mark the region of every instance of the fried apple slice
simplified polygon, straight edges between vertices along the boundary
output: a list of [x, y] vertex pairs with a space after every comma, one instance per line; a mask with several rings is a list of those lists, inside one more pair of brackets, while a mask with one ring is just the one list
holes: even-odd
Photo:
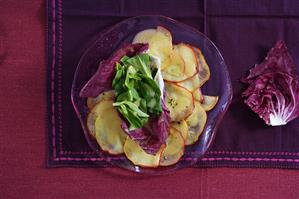
[[132, 43], [134, 44], [137, 43], [148, 43], [153, 36], [155, 33], [156, 35], [157, 30], [155, 29], [147, 29], [142, 31], [141, 31], [135, 35], [135, 36]]
[[193, 49], [190, 45], [184, 43], [180, 43], [180, 44], [174, 46], [173, 50], [178, 52], [178, 54], [180, 54], [183, 59], [185, 63], [185, 70], [184, 74], [186, 78], [186, 79], [191, 77], [195, 75], [197, 72], [197, 62], [196, 55]]
[[203, 102], [203, 96], [200, 88], [196, 89], [194, 92], [193, 90], [193, 94], [192, 92], [193, 96], [194, 100], [195, 100], [201, 103]]
[[183, 81], [178, 83], [178, 85], [179, 85], [185, 88], [191, 92], [192, 92], [200, 88], [201, 86], [201, 82], [199, 78], [199, 74], [198, 73], [193, 76]]
[[162, 33], [166, 35], [167, 37], [171, 39], [172, 42], [172, 36], [170, 31], [166, 28], [162, 26], [157, 26], [157, 31]]
[[196, 126], [198, 123], [198, 119], [199, 121], [200, 117], [202, 117], [203, 112], [205, 112], [203, 108], [202, 108], [200, 103], [195, 101], [194, 103], [195, 105], [194, 109], [192, 113], [186, 120], [187, 123], [190, 128], [190, 126], [192, 127]]
[[90, 135], [91, 134], [94, 138], [96, 134], [95, 127], [95, 122], [97, 118], [100, 114], [103, 114], [105, 110], [111, 108], [113, 101], [111, 100], [105, 100], [103, 101], [102, 101], [92, 108], [87, 117], [87, 127], [89, 131]]
[[[103, 109], [101, 113], [99, 113], [95, 122], [95, 130], [96, 134], [95, 135], [97, 142], [98, 143], [102, 150], [115, 155], [124, 153], [123, 152], [123, 148], [127, 135], [123, 130], [121, 127], [122, 122], [115, 107], [114, 108], [111, 102], [111, 107], [107, 109]], [[100, 104], [104, 102], [102, 100], [102, 102]]]
[[186, 120], [187, 123], [189, 127], [188, 132], [187, 140], [186, 141], [186, 145], [190, 145], [195, 143], [196, 142], [203, 131], [206, 123], [207, 121], [207, 115], [205, 111], [199, 102], [195, 101], [195, 107], [193, 112]]
[[87, 101], [87, 105], [90, 110], [98, 103], [102, 101], [103, 100], [114, 100], [115, 96], [115, 94], [114, 90], [110, 90], [110, 91], [103, 92], [96, 97], [94, 98], [88, 98]]
[[126, 139], [124, 146], [124, 152], [127, 158], [135, 165], [136, 165], [144, 167], [158, 167], [161, 156], [161, 154], [165, 146], [163, 145], [162, 145], [160, 150], [154, 155], [149, 154], [144, 151], [139, 145], [128, 136]]
[[219, 97], [217, 96], [213, 96], [203, 95], [203, 101], [201, 105], [202, 107], [205, 111], [209, 111], [213, 109], [216, 105], [218, 101]]
[[187, 139], [188, 133], [188, 126], [185, 120], [181, 120], [183, 121], [174, 122], [170, 123], [170, 127], [175, 129], [179, 131], [184, 139], [185, 140]]
[[192, 94], [187, 90], [186, 89], [172, 83], [166, 83], [165, 81], [166, 99], [166, 105], [170, 112], [170, 115], [171, 121], [180, 121], [188, 117], [192, 112], [194, 108], [194, 102]]
[[170, 62], [166, 68], [165, 66], [162, 70], [162, 75], [164, 80], [171, 82], [178, 82], [183, 80], [187, 77], [184, 76], [185, 67], [185, 63], [183, 59], [180, 54], [179, 55], [177, 51], [172, 51], [169, 56], [170, 58]]
[[210, 76], [210, 70], [208, 65], [200, 49], [193, 46], [194, 52], [195, 52], [198, 65], [198, 75], [200, 82], [200, 86], [202, 86], [205, 82], [209, 80]]
[[[194, 104], [195, 105], [194, 109], [192, 113], [186, 120], [188, 126], [195, 127], [198, 125], [198, 121], [201, 120], [200, 118], [207, 118], [207, 115], [201, 104], [199, 102], [195, 101]], [[205, 122], [206, 119], [204, 119]]]
[[161, 64], [161, 69], [163, 69], [167, 67], [169, 65], [170, 61], [170, 54], [172, 50], [172, 37], [170, 32], [166, 29], [158, 26], [157, 29], [156, 33], [152, 36], [148, 43], [149, 43], [149, 52], [148, 52], [150, 55], [159, 59]]
[[178, 162], [183, 155], [184, 153], [184, 144], [185, 140], [184, 139], [179, 131], [173, 128], [170, 128], [169, 130], [169, 134], [166, 142], [166, 146], [162, 152], [160, 161], [159, 165], [162, 166], [169, 166], [174, 164]]
[[[188, 79], [194, 77], [197, 72], [197, 62], [195, 54], [190, 46], [186, 44], [182, 43], [179, 44], [174, 46], [173, 45], [173, 50], [170, 54], [170, 58], [169, 65], [163, 68], [162, 73], [164, 81], [165, 80], [171, 82], [182, 82], [188, 80]], [[195, 79], [192, 79], [192, 80], [191, 84], [195, 85], [192, 87], [196, 87]], [[189, 88], [189, 82], [188, 82], [184, 84], [188, 84], [185, 88]]]

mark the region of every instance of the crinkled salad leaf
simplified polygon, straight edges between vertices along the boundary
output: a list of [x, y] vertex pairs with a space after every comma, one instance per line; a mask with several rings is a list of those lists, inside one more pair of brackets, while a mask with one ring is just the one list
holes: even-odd
[[257, 65], [252, 69], [250, 70], [250, 74], [242, 80], [245, 83], [249, 84], [249, 86], [242, 94], [245, 103], [266, 122], [266, 124], [274, 126], [284, 125], [299, 116], [299, 83], [294, 62], [288, 51], [284, 41], [278, 41], [274, 47], [268, 52], [267, 56], [263, 62]]

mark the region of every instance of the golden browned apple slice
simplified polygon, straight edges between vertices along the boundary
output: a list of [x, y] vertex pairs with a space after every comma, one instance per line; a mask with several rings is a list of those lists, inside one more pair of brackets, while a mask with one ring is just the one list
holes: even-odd
[[135, 43], [148, 43], [153, 36], [157, 31], [156, 29], [147, 29], [142, 31], [141, 31], [135, 35], [135, 36], [132, 43], [134, 44]]
[[185, 140], [187, 139], [188, 133], [188, 126], [185, 120], [181, 120], [183, 121], [173, 122], [170, 124], [170, 127], [175, 129], [179, 131], [184, 139]]
[[144, 151], [136, 142], [131, 139], [132, 138], [127, 137], [127, 138], [124, 145], [124, 152], [127, 158], [135, 165], [141, 166], [144, 167], [158, 167], [161, 156], [162, 151], [165, 146], [163, 145], [162, 145], [160, 150], [154, 155], [149, 154]]
[[166, 146], [164, 150], [162, 152], [160, 161], [159, 165], [162, 166], [169, 166], [174, 164], [178, 162], [183, 155], [184, 153], [184, 142], [185, 142], [180, 132], [177, 130], [173, 128], [170, 128], [169, 130], [169, 134], [166, 142]]
[[200, 88], [201, 86], [201, 84], [198, 73], [193, 76], [183, 81], [178, 83], [178, 85], [179, 85], [185, 88], [191, 92], [192, 92]]
[[170, 31], [166, 28], [162, 26], [157, 26], [157, 31], [162, 33], [166, 35], [167, 37], [171, 39], [172, 42], [172, 36]]
[[184, 80], [186, 78], [184, 75], [185, 67], [185, 63], [183, 59], [180, 54], [179, 55], [177, 51], [171, 51], [170, 56], [169, 54], [170, 60], [170, 62], [166, 68], [165, 66], [162, 70], [162, 75], [164, 80], [171, 82], [176, 82]]
[[169, 65], [170, 61], [170, 54], [172, 50], [172, 37], [170, 32], [166, 29], [158, 26], [157, 29], [156, 33], [152, 36], [148, 43], [149, 43], [149, 52], [148, 52], [150, 55], [155, 57], [159, 59], [161, 63], [161, 69], [163, 69], [167, 67]]
[[203, 112], [205, 112], [203, 108], [202, 108], [200, 103], [196, 101], [194, 102], [195, 106], [194, 109], [192, 113], [186, 120], [187, 123], [190, 128], [190, 126], [192, 127], [196, 126], [198, 123], [198, 119], [199, 121], [200, 117], [202, 117]]
[[192, 112], [194, 108], [193, 96], [192, 95], [189, 91], [184, 88], [179, 86], [172, 83], [165, 83], [166, 97], [166, 105], [170, 112], [170, 115], [171, 121], [180, 121], [188, 117]]
[[195, 143], [196, 142], [203, 131], [206, 123], [207, 121], [207, 115], [204, 109], [202, 108], [200, 103], [196, 101], [195, 102], [195, 107], [193, 112], [186, 120], [187, 123], [189, 128], [188, 130], [188, 134], [186, 142], [186, 145], [190, 145]]
[[197, 72], [197, 62], [196, 55], [193, 49], [190, 45], [184, 43], [180, 43], [180, 44], [174, 46], [173, 50], [178, 52], [178, 54], [180, 54], [183, 59], [185, 63], [185, 70], [184, 74], [186, 78], [186, 79], [191, 77], [195, 75]]
[[203, 102], [203, 96], [200, 88], [196, 89], [195, 91], [193, 91], [192, 95], [193, 93], [194, 100], [195, 100], [201, 103]]
[[200, 49], [195, 47], [193, 47], [194, 51], [195, 52], [198, 64], [198, 74], [200, 81], [200, 86], [202, 86], [205, 82], [209, 80], [210, 76], [210, 70], [208, 65]]
[[159, 60], [162, 69], [168, 66], [170, 62], [170, 54], [172, 50], [172, 36], [170, 32], [165, 28], [158, 25], [157, 29], [147, 29], [137, 33], [133, 40], [133, 43], [147, 43], [149, 44], [149, 48], [148, 53], [152, 56]]
[[95, 127], [95, 122], [97, 118], [100, 114], [103, 114], [106, 110], [107, 109], [111, 108], [113, 101], [111, 100], [103, 100], [92, 108], [87, 117], [87, 127], [89, 131], [90, 135], [91, 134], [94, 138], [96, 134]]
[[217, 96], [213, 96], [203, 95], [203, 101], [201, 105], [202, 107], [205, 111], [209, 111], [213, 109], [216, 105], [218, 101], [219, 97]]
[[110, 91], [103, 92], [96, 97], [94, 98], [88, 98], [87, 101], [87, 105], [90, 110], [98, 103], [103, 100], [114, 100], [115, 96], [115, 94], [114, 90], [110, 90]]
[[[102, 150], [107, 152], [111, 154], [119, 154], [123, 153], [123, 148], [127, 135], [123, 130], [121, 127], [122, 122], [115, 107], [113, 107], [112, 102], [110, 108], [106, 109], [102, 109], [102, 111], [98, 116], [95, 122], [95, 132], [96, 132], [95, 136], [98, 143]], [[98, 104], [101, 104], [105, 101], [103, 101]]]
[[94, 137], [95, 137], [95, 121], [97, 117], [97, 115], [95, 113], [91, 112], [90, 112], [87, 117], [87, 123], [86, 121], [88, 131], [90, 134], [91, 135]]

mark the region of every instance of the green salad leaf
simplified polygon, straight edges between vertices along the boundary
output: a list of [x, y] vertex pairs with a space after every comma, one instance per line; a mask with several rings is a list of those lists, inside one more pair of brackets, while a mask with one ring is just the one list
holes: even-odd
[[156, 82], [153, 77], [157, 73], [157, 69], [149, 67], [151, 63], [149, 54], [140, 54], [130, 58], [131, 57], [123, 56], [119, 63], [116, 64], [116, 73], [112, 83], [112, 86], [115, 91], [116, 95], [116, 101], [113, 105], [117, 107], [118, 110], [122, 115], [130, 124], [130, 131], [139, 128], [145, 125], [148, 121], [151, 115], [156, 116], [160, 115], [162, 111], [162, 107], [160, 102], [161, 94], [160, 88]]

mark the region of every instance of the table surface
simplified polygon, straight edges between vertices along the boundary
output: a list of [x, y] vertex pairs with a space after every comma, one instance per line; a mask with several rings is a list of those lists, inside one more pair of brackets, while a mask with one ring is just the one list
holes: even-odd
[[163, 176], [146, 177], [126, 172], [122, 170], [109, 168], [104, 169], [94, 168], [46, 168], [47, 145], [46, 106], [45, 25], [45, 0], [24, 1], [21, 5], [18, 1], [0, 1], [0, 91], [0, 132], [1, 136], [0, 143], [0, 192], [1, 198], [139, 198], [224, 198], [264, 198], [299, 198], [299, 171], [293, 170], [269, 169], [248, 169], [226, 168], [201, 169], [193, 168], [181, 170], [171, 175]]

